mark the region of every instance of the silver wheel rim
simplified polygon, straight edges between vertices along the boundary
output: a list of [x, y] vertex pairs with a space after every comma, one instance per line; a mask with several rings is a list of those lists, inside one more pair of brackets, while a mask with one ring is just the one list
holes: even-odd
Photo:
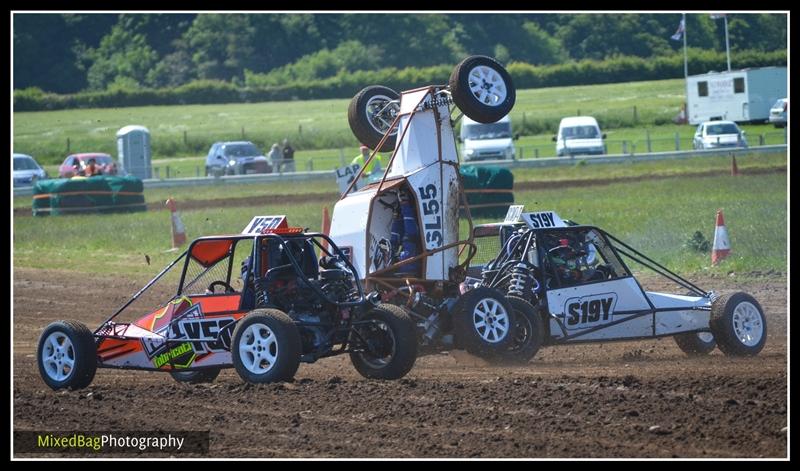
[[505, 339], [508, 334], [510, 323], [508, 313], [502, 304], [495, 299], [491, 298], [483, 298], [476, 306], [473, 311], [473, 325], [476, 331], [485, 342], [492, 343], [497, 343]]
[[710, 343], [714, 341], [714, 337], [712, 333], [708, 332], [701, 332], [696, 335], [699, 339], [699, 340], [705, 343]]
[[[367, 116], [367, 120], [372, 128], [381, 134], [385, 134], [389, 129], [396, 115], [399, 110], [399, 106], [396, 102], [392, 103], [393, 100], [389, 97], [384, 95], [375, 95], [368, 100], [366, 106]], [[397, 126], [389, 134], [393, 135], [397, 133]]]
[[494, 107], [499, 106], [504, 103], [508, 93], [506, 84], [501, 75], [494, 69], [487, 66], [480, 65], [473, 68], [468, 74], [469, 86], [471, 92], [476, 99], [484, 105]]
[[54, 332], [47, 337], [44, 343], [41, 353], [41, 360], [47, 375], [50, 379], [57, 381], [64, 381], [71, 375], [74, 370], [75, 358], [75, 350], [73, 345], [67, 335], [62, 332]]
[[264, 374], [270, 371], [276, 363], [278, 355], [278, 346], [277, 339], [273, 331], [266, 325], [259, 323], [254, 323], [246, 328], [239, 341], [239, 356], [243, 365], [250, 373], [257, 374]]
[[749, 302], [740, 302], [734, 309], [732, 318], [732, 322], [734, 333], [739, 341], [746, 346], [752, 347], [758, 344], [762, 340], [764, 329], [762, 317], [756, 306]]

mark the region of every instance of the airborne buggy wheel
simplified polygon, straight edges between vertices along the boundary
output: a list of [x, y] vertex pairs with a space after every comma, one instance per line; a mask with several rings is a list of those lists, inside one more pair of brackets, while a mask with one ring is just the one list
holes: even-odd
[[356, 370], [365, 378], [386, 380], [399, 379], [406, 375], [414, 365], [417, 355], [416, 325], [403, 308], [389, 304], [382, 304], [373, 308], [361, 321], [370, 321], [363, 324], [359, 324], [353, 327], [354, 331], [352, 337], [365, 344], [356, 351], [351, 351], [350, 358]]
[[758, 354], [764, 347], [767, 336], [767, 328], [766, 319], [760, 304], [750, 295], [742, 292], [738, 292], [733, 294], [720, 296], [712, 305], [710, 324], [711, 329], [721, 351], [725, 354], [731, 356], [750, 356]]
[[468, 118], [481, 123], [494, 123], [509, 113], [515, 104], [515, 89], [510, 76], [504, 67], [492, 58], [485, 56], [470, 56], [456, 66], [449, 79], [449, 86], [454, 103]]
[[96, 344], [92, 333], [84, 324], [73, 321], [56, 321], [47, 326], [40, 337], [37, 352], [37, 360], [40, 373], [45, 383], [54, 390], [65, 388], [80, 389], [87, 387], [93, 379], [97, 368], [97, 361]]
[[190, 384], [195, 384], [210, 383], [214, 381], [221, 372], [221, 368], [209, 368], [209, 369], [189, 371], [182, 371], [178, 370], [169, 372], [170, 374], [176, 381]]
[[299, 367], [301, 350], [301, 339], [297, 328], [289, 316], [278, 309], [258, 309], [251, 312], [238, 321], [234, 329], [231, 344], [232, 363], [242, 379], [251, 383], [267, 383], [291, 380]]
[[395, 102], [400, 96], [397, 92], [385, 86], [376, 85], [364, 88], [351, 99], [348, 109], [348, 121], [354, 136], [372, 150], [376, 148], [388, 131], [389, 135], [377, 152], [387, 152], [394, 149], [397, 137], [398, 126], [389, 129], [399, 110], [399, 102]]
[[505, 352], [513, 343], [512, 328], [516, 321], [516, 317], [511, 305], [502, 292], [494, 288], [480, 287], [465, 293], [457, 302], [453, 309], [453, 323], [456, 343], [470, 353], [490, 359], [499, 352]]
[[717, 344], [713, 334], [709, 332], [693, 332], [689, 333], [678, 334], [673, 337], [679, 348], [685, 353], [690, 356], [699, 356], [708, 354], [716, 348]]
[[536, 308], [524, 299], [510, 295], [507, 299], [514, 312], [516, 320], [512, 326], [511, 342], [507, 350], [497, 351], [491, 359], [492, 363], [515, 365], [526, 365], [536, 354], [544, 341], [544, 321]]

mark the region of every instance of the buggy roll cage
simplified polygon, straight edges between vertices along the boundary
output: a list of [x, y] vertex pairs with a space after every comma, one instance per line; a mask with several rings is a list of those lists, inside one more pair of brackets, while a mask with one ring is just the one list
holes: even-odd
[[[339, 200], [344, 199], [351, 191], [377, 153], [391, 134], [392, 129], [399, 126], [399, 122], [402, 117], [408, 115], [409, 122], [398, 137], [393, 151], [381, 178], [377, 183], [376, 195], [381, 193], [387, 180], [388, 174], [399, 150], [399, 143], [403, 141], [413, 119], [419, 111], [433, 110], [437, 122], [441, 120], [437, 106], [453, 104], [453, 98], [448, 85], [430, 85], [402, 92], [400, 98], [388, 102], [381, 112], [391, 104], [401, 103], [402, 93], [409, 93], [428, 89], [432, 98], [427, 102], [423, 103], [428, 95], [424, 95], [410, 112], [397, 113], [382, 138], [372, 151], [362, 167], [346, 189], [340, 196]], [[451, 270], [450, 279], [457, 278], [463, 278], [469, 263], [477, 252], [477, 247], [474, 242], [473, 229], [474, 227], [460, 172], [456, 171], [460, 204], [463, 206], [468, 224], [467, 239], [453, 242], [431, 250], [423, 249], [419, 254], [372, 273], [365, 274], [365, 279], [390, 288], [394, 287], [395, 279], [382, 277], [402, 267], [451, 248], [458, 247], [458, 257], [461, 257], [465, 249], [469, 249], [465, 259]], [[441, 162], [442, 145], [440, 130], [437, 125], [438, 155]], [[456, 123], [463, 115], [461, 111], [453, 121], [452, 117], [452, 109], [447, 118]], [[441, 163], [455, 166], [458, 171], [459, 164], [450, 162]], [[389, 178], [391, 180], [406, 178], [397, 176]], [[415, 279], [414, 282], [424, 282], [424, 279]], [[374, 187], [376, 183], [372, 183], [369, 187]]]
[[[526, 253], [530, 250], [534, 235], [546, 233], [571, 232], [577, 230], [594, 230], [607, 240], [615, 242], [607, 245], [618, 258], [629, 277], [631, 272], [624, 259], [621, 255], [641, 265], [666, 278], [680, 286], [702, 297], [710, 297], [712, 293], [701, 288], [638, 251], [614, 236], [596, 226], [572, 224], [566, 227], [533, 229], [529, 228], [515, 238], [509, 237], [501, 248], [501, 254], [486, 264], [485, 268], [496, 272], [489, 285], [493, 285], [498, 281], [497, 277], [512, 263], [517, 263], [517, 259], [511, 258], [512, 254], [516, 253], [521, 243], [525, 243], [522, 253]], [[546, 252], [541, 244], [537, 244], [537, 252], [539, 260], [546, 260], [551, 263], [550, 254]], [[537, 270], [540, 276], [545, 276], [543, 263]], [[559, 286], [562, 284], [556, 273], [555, 279]], [[625, 249], [617, 248], [615, 244]], [[501, 225], [498, 230], [503, 230]]]
[[[163, 269], [94, 330], [93, 335], [97, 335], [102, 330], [107, 327], [110, 322], [119, 315], [183, 259], [187, 259], [180, 277], [177, 293], [165, 303], [160, 306], [164, 306], [182, 295], [189, 256], [187, 256], [198, 242], [212, 240], [228, 240], [232, 242], [231, 248], [235, 247], [237, 241], [250, 239], [254, 240], [253, 253], [257, 250], [259, 241], [270, 238], [277, 239], [284, 249], [284, 253], [295, 271], [300, 274], [305, 274], [291, 251], [287, 246], [284, 237], [291, 238], [303, 238], [310, 241], [326, 255], [336, 257], [352, 275], [358, 292], [358, 297], [357, 301], [337, 302], [331, 300], [317, 287], [310, 283], [305, 276], [300, 276], [301, 281], [323, 300], [329, 303], [344, 307], [361, 306], [366, 300], [362, 286], [355, 268], [347, 257], [343, 255], [338, 246], [326, 234], [314, 232], [303, 232], [305, 233], [279, 235], [274, 233], [250, 235], [216, 236], [202, 237], [193, 241], [189, 247]], [[225, 257], [221, 258], [201, 273], [200, 276], [222, 260], [233, 255], [232, 251]], [[328, 243], [330, 250], [317, 241], [317, 238], [322, 238]], [[232, 266], [228, 267], [228, 277], [230, 277]], [[259, 257], [255, 257], [257, 264]]]

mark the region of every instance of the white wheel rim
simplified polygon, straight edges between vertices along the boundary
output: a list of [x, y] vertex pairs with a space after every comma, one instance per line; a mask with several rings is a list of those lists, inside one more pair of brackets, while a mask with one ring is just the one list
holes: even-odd
[[697, 336], [701, 341], [705, 343], [709, 343], [713, 341], [714, 337], [712, 333], [708, 332], [701, 332], [697, 334]]
[[62, 332], [54, 332], [47, 337], [40, 353], [42, 362], [46, 373], [49, 378], [56, 381], [64, 381], [74, 372], [75, 352], [73, 345], [67, 335]]
[[258, 323], [254, 323], [246, 328], [239, 341], [239, 356], [243, 365], [250, 373], [257, 374], [264, 374], [268, 372], [272, 369], [276, 362], [278, 354], [278, 345], [276, 336], [268, 326]]
[[481, 65], [473, 68], [468, 74], [469, 86], [470, 90], [475, 98], [484, 105], [493, 107], [500, 106], [505, 100], [507, 96], [507, 86], [501, 75], [495, 69]]
[[746, 346], [752, 347], [758, 344], [762, 339], [764, 330], [763, 319], [756, 306], [749, 302], [741, 302], [734, 309], [732, 318], [732, 322], [734, 333], [739, 341]]
[[473, 310], [473, 324], [476, 331], [483, 340], [489, 343], [497, 343], [505, 339], [509, 330], [509, 317], [507, 312], [503, 305], [493, 298], [486, 298], [481, 300]]
[[[389, 103], [393, 100], [389, 97], [384, 95], [377, 95], [372, 97], [368, 100], [366, 105], [368, 120], [371, 127], [381, 134], [385, 134], [390, 127], [398, 110], [397, 104], [390, 105]], [[397, 133], [397, 127], [395, 127], [389, 135], [393, 135]]]

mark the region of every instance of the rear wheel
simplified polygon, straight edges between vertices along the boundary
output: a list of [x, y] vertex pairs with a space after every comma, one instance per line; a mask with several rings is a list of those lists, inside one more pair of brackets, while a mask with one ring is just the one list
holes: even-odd
[[291, 380], [299, 367], [301, 351], [301, 339], [297, 328], [289, 316], [277, 309], [259, 309], [250, 312], [242, 319], [238, 321], [234, 329], [231, 344], [232, 363], [240, 377], [249, 383], [267, 383]]
[[721, 351], [725, 354], [731, 356], [752, 356], [758, 354], [764, 347], [767, 336], [767, 328], [766, 319], [760, 304], [750, 295], [742, 292], [738, 292], [733, 294], [720, 296], [712, 305], [710, 324], [711, 329]]
[[353, 337], [359, 340], [363, 345], [357, 350], [350, 353], [351, 361], [358, 372], [365, 378], [389, 380], [398, 379], [406, 375], [414, 365], [417, 355], [417, 347], [416, 328], [412, 320], [403, 308], [388, 304], [383, 304], [372, 309], [360, 322], [364, 322], [353, 327], [354, 331]]
[[348, 121], [354, 136], [371, 149], [376, 149], [385, 135], [389, 134], [378, 152], [388, 152], [394, 149], [397, 137], [398, 126], [390, 127], [399, 111], [399, 100], [400, 96], [396, 91], [384, 86], [377, 85], [364, 88], [352, 98], [348, 108]]
[[713, 334], [709, 332], [693, 332], [675, 335], [673, 338], [680, 349], [689, 356], [697, 356], [706, 355], [713, 351], [716, 348], [717, 344]]
[[54, 390], [65, 388], [80, 389], [87, 387], [93, 379], [97, 368], [97, 360], [96, 345], [93, 334], [84, 324], [73, 321], [56, 321], [47, 326], [40, 337], [37, 352], [37, 360], [40, 373], [45, 383]]
[[494, 123], [509, 113], [514, 105], [516, 96], [515, 89], [510, 76], [504, 67], [494, 59], [486, 56], [470, 56], [457, 65], [450, 76], [449, 85], [453, 100], [457, 107], [469, 118], [480, 123]]
[[479, 287], [464, 294], [453, 308], [453, 322], [455, 335], [457, 343], [470, 353], [490, 359], [499, 352], [507, 350], [512, 344], [512, 327], [516, 321], [516, 316], [509, 302], [501, 291], [493, 288]]

